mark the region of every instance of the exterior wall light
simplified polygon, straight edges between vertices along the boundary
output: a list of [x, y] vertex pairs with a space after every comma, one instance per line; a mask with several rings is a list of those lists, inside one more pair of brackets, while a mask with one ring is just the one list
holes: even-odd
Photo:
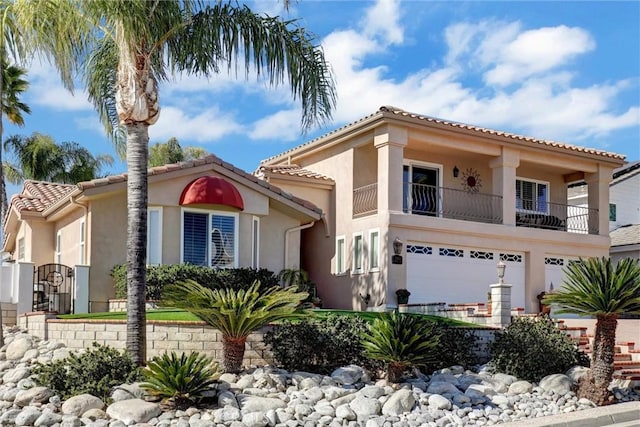
[[393, 250], [395, 255], [401, 255], [401, 254], [403, 247], [403, 241], [402, 241], [397, 237], [396, 237], [393, 242]]
[[459, 170], [456, 165], [455, 167], [454, 165], [453, 172], [453, 177], [456, 178], [459, 176]]

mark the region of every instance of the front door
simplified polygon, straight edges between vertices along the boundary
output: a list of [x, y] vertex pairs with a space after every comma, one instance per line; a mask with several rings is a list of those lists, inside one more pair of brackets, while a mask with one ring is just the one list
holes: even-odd
[[404, 183], [403, 198], [403, 208], [405, 212], [422, 215], [435, 216], [438, 214], [440, 204], [439, 195], [439, 169], [412, 165], [405, 165], [403, 168], [403, 179]]

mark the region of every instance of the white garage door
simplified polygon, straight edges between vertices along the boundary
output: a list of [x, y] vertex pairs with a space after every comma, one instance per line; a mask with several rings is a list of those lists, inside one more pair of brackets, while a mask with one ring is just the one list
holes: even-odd
[[472, 248], [446, 247], [420, 243], [409, 243], [407, 247], [407, 286], [411, 294], [409, 303], [443, 302], [448, 303], [471, 303], [486, 302], [490, 284], [497, 283], [496, 264], [500, 258], [506, 263], [505, 282], [512, 285], [512, 307], [524, 307], [525, 253], [490, 251]]

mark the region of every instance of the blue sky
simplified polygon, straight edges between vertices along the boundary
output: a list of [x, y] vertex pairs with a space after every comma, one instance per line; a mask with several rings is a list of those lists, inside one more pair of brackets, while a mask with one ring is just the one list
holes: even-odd
[[[289, 11], [281, 10], [281, 2], [268, 1], [248, 2], [252, 10], [299, 20], [299, 24], [316, 34], [333, 69], [337, 84], [338, 104], [331, 125], [300, 135], [300, 106], [290, 98], [288, 87], [270, 88], [252, 77], [220, 75], [209, 79], [185, 77], [160, 87], [161, 117], [150, 129], [151, 143], [162, 142], [175, 135], [183, 146], [198, 145], [247, 171], [254, 171], [260, 161], [375, 111], [382, 105], [391, 105], [417, 113], [538, 137], [626, 154], [628, 160], [640, 160], [640, 2], [514, 1], [442, 2], [420, 1], [293, 1]], [[96, 153], [115, 153], [81, 87], [73, 96], [62, 88], [55, 72], [47, 64], [30, 64], [28, 78], [32, 86], [24, 98], [33, 110], [22, 129], [5, 123], [5, 137], [16, 134], [29, 135], [35, 131], [52, 135], [56, 141], [76, 141]], [[118, 174], [127, 168], [119, 160], [105, 172]], [[9, 196], [20, 189], [9, 187]]]

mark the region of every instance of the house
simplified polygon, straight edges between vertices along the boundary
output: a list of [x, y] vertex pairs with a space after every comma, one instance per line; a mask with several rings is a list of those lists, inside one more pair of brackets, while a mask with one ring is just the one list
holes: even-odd
[[[213, 155], [201, 159], [149, 169], [148, 206], [148, 264], [167, 264], [188, 263], [218, 267], [245, 267], [266, 268], [276, 273], [285, 268], [298, 268], [300, 264], [300, 230], [322, 220], [322, 213], [319, 208], [225, 162]], [[110, 272], [115, 265], [125, 263], [127, 226], [126, 173], [72, 185], [26, 181], [20, 194], [13, 197], [4, 223], [5, 237], [2, 250], [11, 253], [12, 263], [4, 263], [0, 286], [4, 300], [6, 295], [11, 295], [12, 301], [22, 307], [19, 312], [53, 309], [60, 312], [107, 311], [109, 299], [114, 298], [114, 287]], [[14, 272], [21, 269], [26, 284], [18, 285]]]
[[[571, 258], [607, 255], [609, 248], [609, 187], [613, 170], [624, 164], [624, 156], [600, 150], [518, 135], [411, 113], [385, 105], [373, 114], [263, 161], [256, 172], [262, 179], [321, 207], [327, 220], [302, 231], [302, 265], [318, 285], [319, 296], [330, 307], [361, 309], [373, 306], [393, 306], [397, 305], [396, 290], [406, 288], [411, 294], [409, 303], [465, 303], [486, 301], [490, 283], [497, 283], [496, 264], [501, 260], [506, 264], [505, 281], [512, 285], [512, 306], [523, 307], [529, 312], [538, 312], [537, 295], [562, 281], [562, 269]], [[567, 200], [568, 185], [584, 180], [588, 191], [586, 206], [568, 206]]]
[[[614, 262], [625, 257], [640, 258], [640, 161], [626, 163], [613, 171], [612, 180], [610, 184], [610, 200], [608, 213], [611, 242], [610, 255]], [[569, 203], [581, 206], [587, 206], [587, 185], [583, 182], [579, 182], [569, 187], [568, 197]]]

